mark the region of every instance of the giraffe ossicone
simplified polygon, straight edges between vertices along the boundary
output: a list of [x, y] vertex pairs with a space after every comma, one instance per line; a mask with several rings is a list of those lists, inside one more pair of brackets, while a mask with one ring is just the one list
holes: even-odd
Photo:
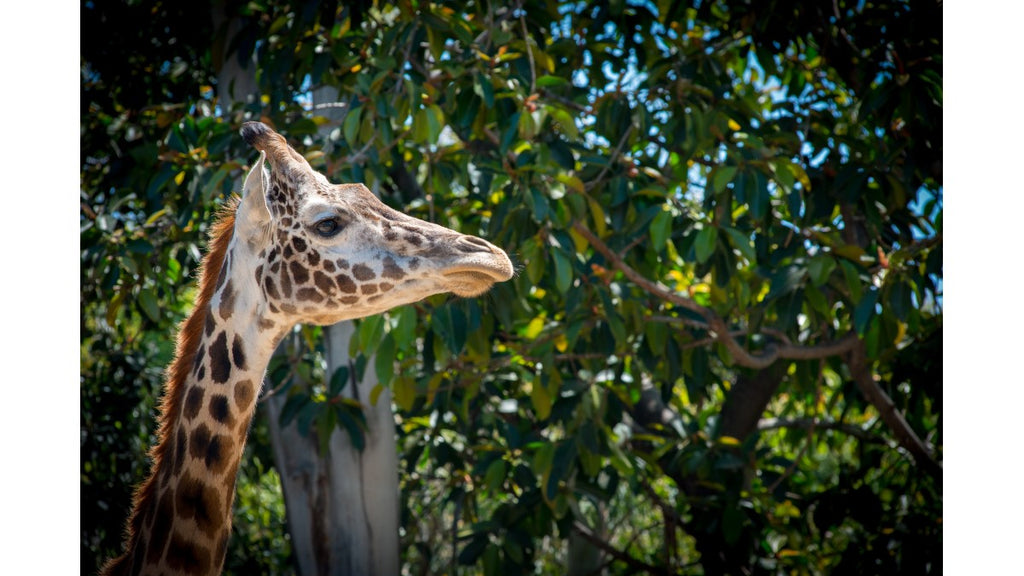
[[261, 153], [245, 179], [241, 199], [230, 202], [212, 228], [200, 275], [195, 308], [179, 329], [174, 361], [168, 367], [150, 476], [137, 488], [126, 528], [125, 553], [107, 563], [102, 574], [220, 574], [225, 557], [237, 472], [263, 375], [276, 344], [297, 323], [327, 324], [368, 316], [442, 292], [473, 298], [514, 275], [507, 253], [484, 240], [406, 215], [383, 204], [363, 184], [332, 184], [265, 123], [246, 122], [241, 129], [242, 138]]

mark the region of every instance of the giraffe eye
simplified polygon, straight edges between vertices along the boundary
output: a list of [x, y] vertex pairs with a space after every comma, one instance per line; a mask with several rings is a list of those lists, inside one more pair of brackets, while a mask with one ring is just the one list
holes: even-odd
[[329, 238], [334, 236], [341, 231], [342, 227], [336, 218], [327, 218], [322, 220], [321, 220], [315, 224], [314, 228], [317, 234], [325, 238]]

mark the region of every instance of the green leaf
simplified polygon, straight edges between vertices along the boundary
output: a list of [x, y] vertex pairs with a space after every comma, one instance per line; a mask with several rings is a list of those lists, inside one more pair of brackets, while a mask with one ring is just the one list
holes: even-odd
[[706, 262], [714, 252], [717, 242], [718, 228], [711, 225], [705, 225], [698, 233], [694, 245], [697, 260], [700, 264]]
[[493, 492], [498, 492], [501, 488], [506, 475], [506, 464], [503, 459], [497, 458], [489, 465], [485, 475], [484, 484]]
[[416, 398], [416, 382], [412, 377], [405, 375], [401, 375], [392, 381], [392, 392], [395, 403], [404, 411], [409, 411], [413, 408]]
[[550, 415], [553, 400], [546, 387], [542, 385], [540, 381], [536, 381], [532, 383], [531, 394], [531, 403], [540, 421], [547, 420]]
[[140, 290], [138, 301], [139, 306], [145, 314], [148, 317], [154, 322], [160, 322], [160, 309], [154, 290], [147, 288]]
[[414, 307], [407, 305], [399, 308], [391, 312], [392, 317], [397, 317], [395, 325], [390, 332], [394, 338], [397, 348], [401, 350], [407, 350], [415, 344], [415, 333], [418, 322], [418, 317]]
[[764, 220], [769, 211], [771, 203], [771, 197], [767, 185], [767, 180], [763, 174], [757, 170], [748, 175], [746, 182], [753, 186], [747, 190], [748, 200], [752, 216], [757, 220]]
[[349, 413], [349, 409], [356, 409], [345, 406], [336, 406], [332, 411], [336, 413], [336, 418], [348, 432], [350, 440], [355, 448], [360, 452], [364, 451], [366, 442], [365, 435], [365, 421], [361, 426], [360, 422]]
[[815, 287], [819, 287], [826, 283], [837, 266], [835, 259], [827, 254], [819, 253], [812, 257], [808, 265], [808, 270], [812, 283]]
[[392, 381], [394, 373], [394, 363], [396, 347], [395, 342], [391, 334], [387, 334], [383, 339], [375, 351], [374, 366], [376, 373], [379, 382], [386, 385]]
[[725, 190], [727, 184], [733, 180], [738, 170], [738, 166], [718, 166], [715, 170], [712, 176], [712, 192], [718, 194]]
[[555, 450], [550, 473], [545, 482], [545, 498], [549, 501], [553, 500], [557, 494], [559, 482], [565, 478], [571, 468], [576, 456], [576, 444], [575, 440], [566, 440], [559, 443]]
[[383, 315], [376, 314], [362, 319], [359, 324], [358, 331], [359, 350], [364, 353], [372, 353], [376, 348], [382, 337], [385, 323]]
[[328, 393], [330, 397], [336, 396], [342, 392], [350, 380], [350, 375], [348, 365], [341, 365], [336, 368], [330, 379]]
[[346, 116], [343, 123], [343, 134], [350, 147], [354, 147], [358, 145], [357, 138], [360, 128], [362, 113], [364, 109], [362, 106], [351, 109]]
[[653, 219], [649, 227], [653, 247], [659, 251], [663, 248], [671, 232], [672, 222], [672, 215], [667, 204], [657, 214]]
[[879, 293], [877, 287], [871, 286], [858, 303], [854, 311], [854, 325], [858, 335], [863, 337], [867, 330], [869, 324], [876, 311]]
[[471, 565], [475, 564], [477, 560], [483, 553], [489, 542], [489, 538], [487, 533], [477, 533], [462, 550], [458, 556], [458, 562], [462, 565]]
[[859, 272], [855, 264], [842, 258], [839, 263], [843, 271], [847, 286], [850, 292], [851, 299], [854, 301], [860, 301], [862, 293], [862, 284]]
[[279, 423], [281, 427], [287, 427], [295, 418], [302, 408], [311, 402], [309, 395], [304, 393], [295, 393], [288, 397], [279, 415]]
[[757, 261], [755, 249], [749, 237], [733, 227], [722, 227], [721, 229], [725, 231], [733, 247], [738, 250], [743, 257], [746, 258], [751, 265], [755, 265]]
[[562, 250], [558, 248], [553, 248], [551, 252], [554, 263], [556, 279], [556, 287], [561, 294], [566, 294], [570, 288], [573, 278], [573, 274], [572, 265], [568, 255]]
[[569, 84], [568, 80], [561, 77], [549, 75], [544, 75], [536, 78], [536, 86], [542, 88], [548, 88], [552, 87], [565, 86]]

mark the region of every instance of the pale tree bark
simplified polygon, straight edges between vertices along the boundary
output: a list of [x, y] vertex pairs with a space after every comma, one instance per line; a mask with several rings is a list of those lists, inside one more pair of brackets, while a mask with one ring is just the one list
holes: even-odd
[[[267, 400], [272, 445], [283, 488], [293, 549], [301, 575], [386, 575], [399, 573], [397, 456], [390, 393], [385, 388], [374, 405], [369, 399], [377, 378], [371, 364], [366, 367], [363, 381], [351, 381], [342, 393], [363, 405], [368, 428], [365, 434], [365, 448], [361, 451], [354, 446], [347, 431], [336, 429], [332, 432], [326, 453], [319, 453], [318, 440], [313, 436], [303, 436], [294, 423], [281, 428], [278, 418], [285, 401], [284, 396], [272, 396]], [[354, 331], [353, 322], [343, 322], [325, 329], [325, 347], [329, 374], [336, 366], [349, 366], [348, 347]]]

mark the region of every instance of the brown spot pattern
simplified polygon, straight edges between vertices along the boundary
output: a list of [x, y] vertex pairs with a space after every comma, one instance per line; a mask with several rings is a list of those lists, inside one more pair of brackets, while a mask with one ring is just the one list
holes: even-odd
[[234, 397], [236, 405], [240, 411], [244, 412], [248, 410], [253, 400], [255, 391], [253, 383], [251, 380], [245, 379], [235, 384], [234, 391]]
[[234, 337], [232, 344], [232, 358], [236, 367], [242, 370], [246, 370], [246, 358], [243, 344], [240, 336], [237, 333]]
[[384, 259], [382, 277], [394, 280], [399, 280], [405, 277], [406, 274], [402, 268], [398, 266], [394, 259], [389, 256]]
[[352, 273], [358, 281], [365, 281], [373, 279], [377, 276], [372, 269], [365, 265], [361, 264], [357, 264], [352, 267]]
[[228, 355], [226, 333], [222, 331], [211, 345], [209, 353], [210, 357], [211, 376], [214, 382], [219, 383], [225, 383], [229, 379], [231, 367]]
[[198, 478], [186, 473], [181, 478], [178, 485], [176, 503], [178, 516], [187, 519], [194, 519], [198, 528], [211, 537], [223, 527], [226, 515], [222, 507], [219, 491], [216, 487], [204, 483]]
[[356, 292], [357, 286], [349, 276], [343, 273], [339, 273], [335, 278], [337, 284], [340, 291], [344, 293], [351, 294]]
[[236, 295], [232, 284], [232, 280], [229, 279], [225, 285], [221, 295], [219, 310], [219, 315], [225, 320], [229, 320], [234, 309], [235, 295]]
[[203, 389], [198, 386], [191, 386], [187, 392], [185, 401], [183, 414], [187, 420], [192, 421], [198, 414], [202, 405], [204, 394]]

